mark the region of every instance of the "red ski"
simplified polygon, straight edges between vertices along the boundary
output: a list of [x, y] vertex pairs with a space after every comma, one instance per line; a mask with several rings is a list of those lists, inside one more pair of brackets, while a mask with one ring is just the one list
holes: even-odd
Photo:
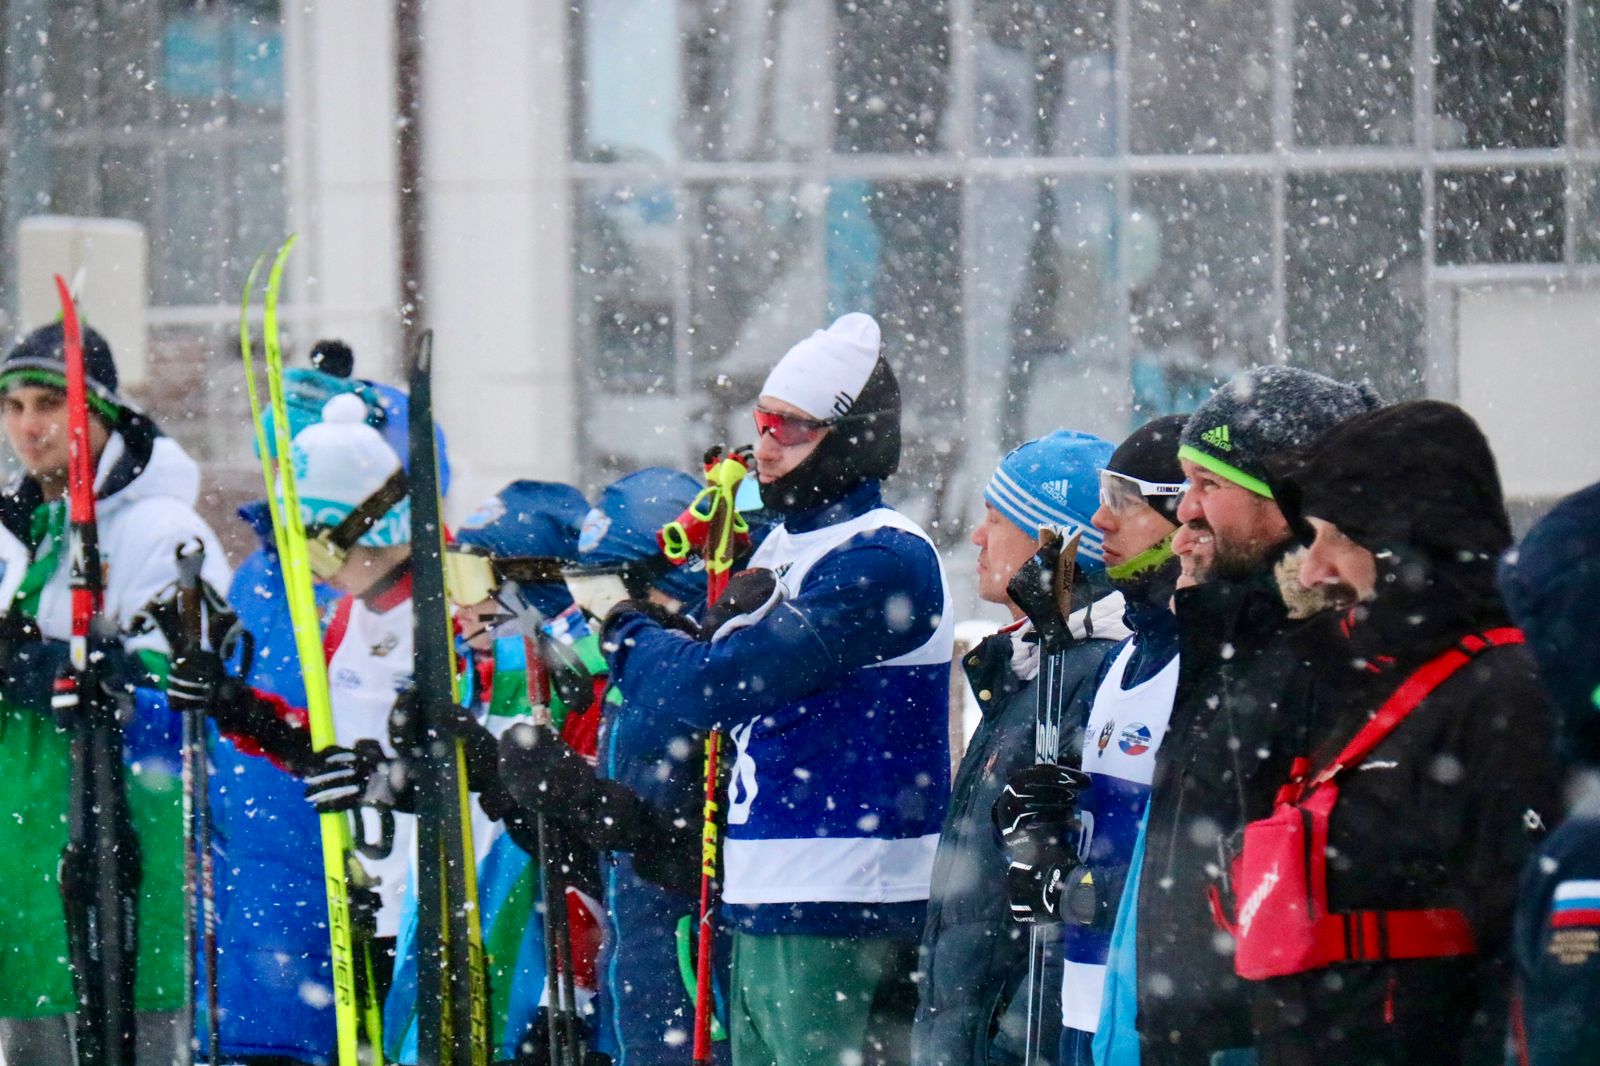
[[92, 647], [91, 637], [116, 639], [103, 615], [104, 595], [95, 513], [95, 464], [90, 441], [82, 336], [74, 302], [63, 278], [55, 276], [62, 309], [70, 452], [67, 544], [70, 569], [71, 628], [69, 664], [56, 683], [52, 703], [58, 718], [71, 727], [71, 791], [68, 816], [69, 837], [61, 865], [61, 889], [67, 924], [69, 957], [78, 1005], [76, 1033], [80, 1066], [133, 1066], [135, 1059], [135, 989], [138, 897], [142, 863], [127, 800], [121, 723], [100, 676], [103, 666]]

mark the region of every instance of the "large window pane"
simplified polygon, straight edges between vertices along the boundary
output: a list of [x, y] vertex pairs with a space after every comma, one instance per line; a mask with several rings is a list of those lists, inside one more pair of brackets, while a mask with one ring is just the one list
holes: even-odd
[[160, 189], [156, 168], [157, 156], [155, 152], [131, 148], [115, 147], [104, 150], [101, 156], [99, 211], [107, 217], [135, 220], [144, 226], [153, 246], [159, 241], [156, 197]]
[[1132, 151], [1141, 154], [1171, 154], [1261, 151], [1271, 147], [1271, 126], [1269, 109], [1271, 13], [1268, 0], [1133, 0], [1130, 121]]
[[949, 92], [949, 12], [947, 0], [836, 0], [834, 10], [835, 87], [835, 150], [841, 152], [886, 153], [926, 153], [938, 149]]
[[1437, 225], [1437, 260], [1444, 264], [1560, 262], [1563, 255], [1563, 173], [1555, 169], [1440, 172], [1436, 178]]
[[769, 160], [801, 157], [825, 147], [833, 122], [828, 105], [830, 95], [826, 31], [829, 0], [795, 0], [781, 4], [770, 0], [735, 0], [719, 3], [686, 3], [683, 8], [683, 125], [680, 138], [686, 155], [699, 159]]
[[576, 160], [673, 162], [678, 158], [675, 129], [679, 112], [680, 30], [676, 0], [584, 0], [579, 9], [580, 52], [573, 64], [577, 80], [571, 92], [573, 156]]
[[1297, 21], [1294, 60], [1294, 138], [1299, 145], [1316, 146], [1403, 145], [1412, 141], [1411, 3], [1406, 0], [1300, 0], [1295, 9]]
[[158, 302], [166, 304], [205, 304], [222, 302], [222, 263], [232, 240], [231, 226], [224, 213], [219, 164], [209, 151], [189, 149], [167, 154], [163, 230], [150, 233], [154, 265], [153, 285]]
[[694, 190], [691, 200], [697, 216], [690, 228], [691, 277], [689, 343], [694, 365], [696, 397], [710, 403], [719, 439], [743, 441], [751, 435], [748, 406], [774, 363], [788, 347], [824, 323], [824, 279], [820, 220], [826, 194], [821, 187], [767, 184], [725, 183]]
[[669, 187], [662, 185], [639, 186], [590, 184], [579, 188], [575, 240], [580, 336], [580, 366], [586, 367], [595, 383], [607, 391], [645, 393], [674, 388], [673, 309], [676, 207]]
[[1133, 336], [1133, 390], [1138, 414], [1193, 410], [1217, 384], [1245, 366], [1272, 361], [1272, 273], [1271, 184], [1264, 178], [1244, 176], [1150, 177], [1134, 183], [1134, 217], [1129, 224], [1130, 240], [1138, 239], [1129, 256]]
[[1438, 0], [1435, 23], [1436, 145], [1445, 148], [1551, 147], [1561, 143], [1563, 126], [1564, 4], [1559, 0]]
[[[974, 303], [970, 313], [979, 317], [973, 361], [982, 373], [968, 377], [980, 395], [967, 395], [969, 434], [991, 441], [997, 454], [1025, 440], [1065, 427], [1116, 436], [1125, 426], [1126, 372], [1115, 345], [1115, 188], [1103, 179], [1071, 178], [983, 183], [972, 190], [984, 225], [975, 236]], [[973, 427], [974, 415], [993, 420], [989, 426]]]
[[237, 236], [230, 254], [240, 264], [279, 240], [288, 229], [286, 205], [282, 192], [286, 179], [283, 144], [275, 138], [239, 146], [233, 154], [231, 201], [236, 212], [235, 231]]
[[1000, 156], [1077, 155], [1109, 156], [1115, 149], [1114, 53], [1111, 6], [1103, 1], [1068, 4], [1020, 4], [1013, 0], [983, 0], [978, 4], [975, 40], [976, 66], [973, 143], [980, 154]]
[[109, 128], [148, 125], [159, 120], [163, 98], [160, 48], [161, 12], [155, 4], [110, 4], [97, 4], [95, 40], [99, 51], [93, 60], [98, 66], [98, 91], [96, 95], [96, 121]]
[[1576, 241], [1576, 254], [1578, 261], [1586, 263], [1600, 263], [1600, 170], [1592, 168], [1576, 168], [1573, 179], [1577, 184], [1577, 216], [1572, 220]]
[[588, 183], [576, 189], [575, 263], [576, 355], [587, 426], [627, 427], [625, 432], [587, 434], [582, 469], [602, 481], [643, 465], [688, 463], [691, 437], [704, 447], [709, 432], [686, 425], [684, 402], [677, 391], [678, 373], [674, 326], [677, 247], [675, 199], [669, 186]]
[[208, 117], [237, 116], [255, 120], [271, 120], [280, 109], [283, 92], [281, 35], [274, 4], [243, 4], [185, 3], [170, 14], [162, 32], [163, 85], [169, 123], [181, 124], [202, 121]]
[[1290, 180], [1286, 217], [1288, 348], [1292, 363], [1346, 381], [1369, 380], [1389, 401], [1422, 395], [1421, 185], [1416, 174], [1383, 174], [1298, 175]]
[[99, 21], [92, 3], [82, 0], [59, 0], [48, 5], [50, 54], [54, 60], [45, 64], [43, 81], [48, 88], [51, 106], [44, 108], [53, 128], [68, 129], [80, 127], [91, 121], [94, 108], [96, 88], [102, 73], [102, 63], [90, 60], [90, 55], [99, 45]]
[[894, 494], [921, 521], [939, 524], [934, 536], [949, 544], [960, 534], [962, 502], [949, 497], [962, 456], [960, 435], [951, 431], [962, 415], [962, 329], [960, 187], [944, 183], [882, 182], [836, 182], [829, 197], [826, 239], [828, 318], [857, 309], [874, 314], [882, 326], [884, 350], [896, 370], [902, 393], [904, 445], [901, 472], [892, 483]]
[[1574, 72], [1576, 98], [1579, 102], [1576, 109], [1574, 142], [1578, 146], [1588, 148], [1600, 147], [1600, 0], [1574, 0], [1572, 7], [1575, 24], [1576, 49]]

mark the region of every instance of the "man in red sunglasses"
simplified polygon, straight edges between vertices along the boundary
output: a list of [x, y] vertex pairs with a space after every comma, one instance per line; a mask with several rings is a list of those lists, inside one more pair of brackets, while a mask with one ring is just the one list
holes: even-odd
[[946, 707], [953, 633], [942, 566], [924, 531], [882, 502], [880, 483], [897, 469], [900, 449], [898, 384], [880, 349], [879, 326], [869, 315], [852, 313], [794, 346], [770, 373], [756, 408], [756, 465], [764, 505], [784, 518], [749, 560], [773, 593], [707, 643], [665, 629], [626, 602], [609, 614], [604, 632], [614, 682], [626, 697], [625, 712], [728, 727], [738, 752], [728, 792], [723, 919], [733, 930], [730, 1030], [736, 1063], [805, 1066], [903, 1054], [916, 997], [910, 984], [935, 849], [950, 790]]

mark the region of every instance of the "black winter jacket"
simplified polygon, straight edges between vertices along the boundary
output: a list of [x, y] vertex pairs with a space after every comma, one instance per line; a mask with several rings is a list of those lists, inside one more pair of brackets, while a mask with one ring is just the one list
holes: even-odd
[[[1553, 719], [1527, 647], [1512, 645], [1484, 650], [1431, 693], [1359, 765], [1340, 775], [1338, 800], [1329, 822], [1328, 887], [1330, 911], [1454, 908], [1466, 914], [1477, 954], [1435, 959], [1347, 963], [1252, 985], [1263, 1066], [1340, 1062], [1351, 1066], [1502, 1063], [1511, 984], [1510, 941], [1518, 874], [1545, 822], [1555, 820], [1562, 798]], [[1351, 418], [1271, 472], [1274, 492], [1292, 528], [1309, 540], [1308, 518], [1323, 518], [1374, 556], [1374, 595], [1346, 613], [1318, 615], [1296, 639], [1312, 660], [1318, 695], [1307, 751], [1314, 769], [1326, 766], [1408, 676], [1466, 636], [1510, 624], [1494, 583], [1494, 561], [1512, 540], [1493, 457], [1480, 429], [1458, 408], [1435, 401], [1414, 401]]]
[[[1454, 908], [1465, 912], [1476, 940], [1476, 956], [1348, 964], [1253, 984], [1253, 1014], [1263, 1066], [1342, 1062], [1352, 1066], [1497, 1063], [1503, 1061], [1511, 982], [1510, 932], [1519, 874], [1545, 821], [1556, 818], [1561, 800], [1552, 718], [1527, 649], [1512, 645], [1483, 651], [1424, 700], [1362, 763], [1343, 774], [1329, 827], [1328, 905], [1331, 912]], [[1403, 606], [1384, 624], [1381, 599], [1363, 622], [1321, 618], [1306, 633], [1316, 635], [1319, 709], [1309, 747], [1313, 769], [1327, 765], [1409, 674], [1468, 634], [1509, 624], [1495, 604], [1483, 602], [1448, 611], [1439, 595], [1426, 607]], [[1428, 607], [1442, 614], [1413, 625]], [[1359, 639], [1370, 626], [1381, 635]], [[1400, 640], [1419, 628], [1409, 647]]]
[[[921, 993], [912, 1033], [912, 1066], [979, 1066], [1023, 1061], [1025, 1000], [1019, 993], [1028, 973], [1028, 929], [1010, 919], [1006, 888], [1007, 862], [990, 813], [1010, 774], [1033, 761], [1038, 681], [1020, 682], [1011, 668], [1012, 638], [1006, 631], [990, 636], [964, 658], [963, 666], [983, 715], [957, 771], [933, 866], [928, 912], [920, 949]], [[1091, 638], [1074, 643], [1066, 652], [1067, 699], [1061, 718], [1062, 762], [1076, 767], [1081, 760], [1082, 732], [1103, 659], [1117, 642]], [[1041, 1048], [1053, 1059], [1061, 1025], [1061, 983], [1060, 926], [1040, 926], [1046, 945]]]
[[1145, 1063], [1208, 1063], [1212, 1051], [1251, 1046], [1247, 993], [1233, 971], [1230, 940], [1214, 926], [1207, 893], [1221, 871], [1224, 843], [1249, 821], [1266, 815], [1301, 746], [1313, 689], [1299, 654], [1282, 639], [1291, 623], [1269, 565], [1241, 582], [1220, 581], [1181, 590], [1176, 595], [1180, 657], [1179, 679], [1170, 726], [1158, 754], [1150, 801], [1137, 913], [1138, 1026]]

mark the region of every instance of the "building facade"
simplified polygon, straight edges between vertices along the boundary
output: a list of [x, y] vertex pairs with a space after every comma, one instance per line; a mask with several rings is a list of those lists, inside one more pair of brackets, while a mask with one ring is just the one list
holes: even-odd
[[[1275, 360], [1372, 383], [1387, 396], [1459, 398], [1491, 429], [1512, 493], [1535, 503], [1600, 477], [1599, 382], [1592, 342], [1600, 321], [1600, 0], [809, 0], [436, 0], [421, 7], [414, 54], [421, 97], [421, 318], [437, 332], [439, 403], [458, 469], [457, 514], [513, 476], [571, 477], [590, 487], [644, 462], [690, 466], [708, 443], [749, 439], [746, 411], [765, 370], [790, 342], [849, 309], [877, 314], [907, 397], [906, 463], [895, 492], [946, 546], [961, 542], [984, 476], [1010, 444], [1063, 424], [1116, 437], [1154, 414], [1187, 408], [1239, 367]], [[301, 233], [286, 317], [299, 347], [324, 334], [347, 337], [365, 374], [393, 377], [400, 364], [401, 248], [395, 96], [413, 52], [397, 47], [394, 3], [8, 1], [5, 226], [35, 210], [134, 217], [150, 228], [154, 404], [232, 485], [249, 465], [231, 324], [248, 263], [292, 228]], [[43, 17], [47, 45], [20, 43]]]

